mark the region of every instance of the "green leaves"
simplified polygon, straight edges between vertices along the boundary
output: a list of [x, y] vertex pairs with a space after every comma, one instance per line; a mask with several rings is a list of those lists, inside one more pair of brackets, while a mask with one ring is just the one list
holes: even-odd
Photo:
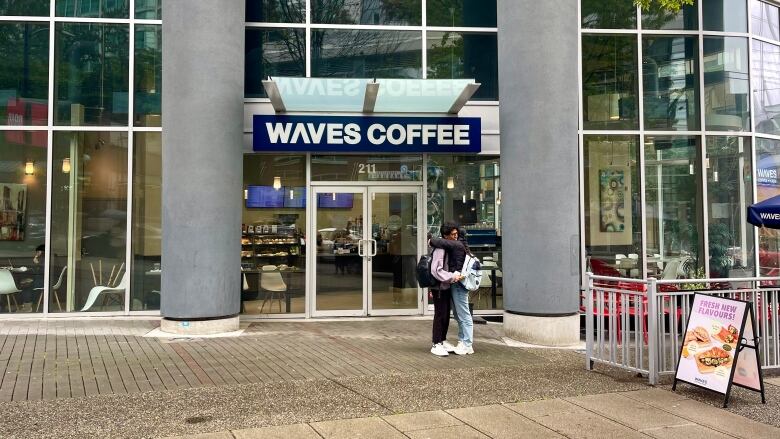
[[678, 12], [685, 5], [693, 5], [694, 0], [634, 0], [635, 4], [646, 10], [650, 8], [651, 4], [655, 4], [663, 9], [665, 9], [671, 12]]

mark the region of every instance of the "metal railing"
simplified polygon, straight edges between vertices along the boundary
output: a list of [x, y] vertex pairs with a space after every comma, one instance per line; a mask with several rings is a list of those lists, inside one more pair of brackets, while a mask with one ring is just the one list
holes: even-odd
[[780, 277], [658, 280], [653, 278], [644, 280], [602, 276], [588, 273], [581, 310], [585, 313], [586, 347], [586, 368], [590, 370], [596, 362], [647, 375], [650, 384], [657, 384], [660, 374], [675, 373], [681, 345], [685, 336], [685, 325], [690, 314], [694, 293], [698, 293], [748, 301], [751, 305], [756, 321], [759, 349], [763, 369], [780, 368]]

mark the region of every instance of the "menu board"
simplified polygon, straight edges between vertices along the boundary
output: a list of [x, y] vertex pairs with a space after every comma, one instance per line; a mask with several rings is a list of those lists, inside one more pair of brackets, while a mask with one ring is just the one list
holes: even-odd
[[687, 326], [676, 375], [676, 379], [709, 389], [726, 395], [728, 388], [736, 352], [747, 303], [733, 300], [696, 294], [694, 300]]

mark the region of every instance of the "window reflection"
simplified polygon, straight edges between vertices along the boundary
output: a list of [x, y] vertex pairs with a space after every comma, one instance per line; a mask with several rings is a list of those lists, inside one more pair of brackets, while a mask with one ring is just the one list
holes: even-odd
[[583, 96], [584, 129], [638, 129], [637, 74], [637, 57], [636, 36], [590, 35], [583, 35], [582, 41]]
[[753, 45], [753, 85], [754, 91], [753, 96], [755, 104], [756, 132], [780, 135], [780, 46], [754, 40]]
[[296, 77], [305, 76], [305, 62], [306, 42], [305, 31], [292, 29], [271, 30], [265, 29], [248, 28], [246, 32], [245, 81], [245, 97], [267, 97], [266, 93], [261, 81], [270, 76], [291, 76]]
[[57, 105], [55, 113], [55, 123], [59, 125], [127, 125], [128, 99], [129, 28], [125, 25], [105, 24], [79, 24], [57, 23], [56, 28], [55, 55], [55, 92]]
[[422, 155], [375, 155], [371, 156], [351, 155], [314, 155], [311, 160], [311, 181], [422, 181]]
[[391, 25], [421, 25], [421, 0], [355, 0], [351, 1], [337, 0], [311, 0], [311, 11], [312, 23], [335, 24]]
[[663, 130], [696, 130], [699, 126], [699, 113], [697, 109], [698, 95], [698, 47], [696, 37], [646, 37], [643, 41], [643, 75], [645, 128]]
[[427, 78], [432, 79], [473, 79], [482, 84], [472, 99], [477, 100], [498, 100], [498, 67], [496, 62], [497, 56], [497, 37], [496, 33], [488, 34], [445, 32], [427, 32], [428, 70]]
[[[756, 197], [756, 202], [760, 202], [776, 196], [780, 195], [780, 180], [778, 180], [778, 172], [780, 172], [780, 140], [756, 138], [756, 186], [757, 190]], [[762, 227], [757, 229], [759, 234], [759, 275], [764, 276], [780, 276], [780, 230]]]
[[130, 303], [130, 310], [157, 310], [160, 306], [161, 253], [162, 163], [161, 132], [135, 132], [134, 137], [134, 154], [133, 199], [132, 228], [133, 278]]
[[128, 18], [129, 4], [129, 0], [105, 0], [101, 1], [69, 0], [57, 0], [55, 9], [57, 17], [76, 17], [99, 18]]
[[134, 79], [135, 85], [134, 108], [134, 125], [139, 126], [161, 126], [161, 106], [162, 68], [161, 64], [162, 54], [162, 25], [138, 25], [135, 31], [135, 48]]
[[703, 26], [703, 30], [714, 31], [737, 32], [747, 32], [747, 13], [746, 0], [702, 0]]
[[26, 1], [4, 1], [0, 2], [0, 16], [49, 16], [50, 12], [50, 0], [28, 0]]
[[246, 0], [246, 21], [251, 22], [280, 23], [303, 23], [306, 19], [306, 0]]
[[496, 27], [497, 23], [497, 4], [496, 0], [427, 0], [427, 26], [458, 27]]
[[705, 37], [703, 49], [705, 121], [707, 130], [740, 131], [749, 131], [748, 72], [748, 60], [747, 39], [738, 37]]
[[581, 0], [581, 6], [582, 28], [619, 29], [632, 29], [636, 28], [636, 7], [633, 0], [616, 0], [607, 2], [603, 0]]
[[671, 12], [665, 8], [658, 2], [650, 2], [649, 8], [642, 13], [642, 28], [653, 30], [698, 30], [698, 6], [695, 0], [692, 5], [683, 5], [680, 11], [676, 12]]
[[0, 70], [0, 125], [48, 125], [48, 52], [49, 24], [0, 22], [0, 57], [3, 61]]
[[381, 78], [422, 78], [422, 44], [420, 32], [359, 30], [312, 30], [311, 35], [312, 77]]
[[752, 0], [751, 7], [752, 33], [769, 39], [776, 40], [780, 40], [780, 9], [776, 6], [760, 1]]
[[158, 19], [158, 20], [162, 18], [162, 0], [135, 0], [135, 18], [138, 19]]

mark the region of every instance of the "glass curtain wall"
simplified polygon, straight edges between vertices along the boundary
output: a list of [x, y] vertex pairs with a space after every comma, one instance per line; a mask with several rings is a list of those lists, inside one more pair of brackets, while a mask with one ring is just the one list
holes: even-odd
[[498, 99], [496, 0], [430, 0], [425, 3], [427, 21], [423, 22], [423, 2], [419, 0], [362, 0], [346, 2], [342, 0], [313, 0], [309, 2], [311, 10], [306, 10], [307, 2], [300, 0], [246, 0], [246, 19], [245, 98], [267, 98], [261, 81], [269, 76], [294, 76], [362, 78], [403, 78], [474, 79], [482, 84], [472, 100], [494, 101]]
[[[91, 312], [120, 312], [159, 309], [159, 288], [146, 273], [159, 266], [161, 134], [161, 0], [114, 0], [98, 2], [61, 0], [0, 2], [0, 58], [4, 62], [0, 77], [0, 216], [0, 312]], [[49, 72], [49, 60], [53, 60], [53, 72]], [[19, 125], [30, 129], [14, 130]]]
[[630, 0], [609, 2], [581, 0], [582, 90], [582, 160], [584, 173], [583, 238], [587, 269], [600, 274], [628, 277], [654, 276], [665, 279], [713, 277], [730, 278], [756, 274], [778, 274], [778, 242], [773, 231], [757, 231], [744, 220], [747, 205], [777, 195], [776, 140], [760, 138], [761, 133], [778, 135], [775, 85], [780, 71], [780, 16], [777, 5], [755, 0], [699, 0], [674, 14], [654, 5], [643, 11]]

